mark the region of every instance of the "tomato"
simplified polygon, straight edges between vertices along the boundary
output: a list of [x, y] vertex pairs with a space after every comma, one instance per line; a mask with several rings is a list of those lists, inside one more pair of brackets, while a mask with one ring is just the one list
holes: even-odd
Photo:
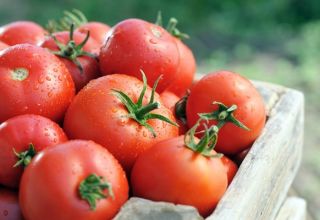
[[167, 90], [166, 90], [160, 94], [160, 97], [165, 107], [166, 107], [171, 110], [174, 115], [179, 126], [179, 135], [181, 135], [185, 134], [188, 129], [186, 122], [183, 121], [176, 116], [175, 111], [176, 103], [180, 100], [179, 97], [174, 94], [174, 93]]
[[234, 160], [238, 165], [240, 165], [248, 153], [250, 149], [251, 148], [248, 148], [235, 155]]
[[131, 177], [131, 183], [133, 195], [140, 197], [157, 201], [164, 201], [179, 204], [190, 205], [196, 207], [201, 215], [207, 216], [211, 213], [226, 190], [227, 186], [227, 177], [224, 166], [219, 158], [215, 157], [207, 157], [186, 147], [184, 141], [184, 135], [179, 137], [167, 139], [156, 144], [151, 148], [146, 151], [139, 156], [132, 170]]
[[[59, 125], [47, 118], [37, 115], [19, 115], [21, 116], [16, 116], [0, 124], [0, 184], [13, 188], [17, 188], [19, 184], [23, 169], [30, 161], [33, 155], [33, 154], [53, 145], [67, 141], [67, 138], [62, 129]], [[30, 143], [35, 148], [35, 152], [30, 149]], [[29, 153], [23, 156], [23, 152]], [[14, 166], [19, 162], [19, 166]], [[15, 153], [15, 152], [19, 154], [20, 158]]]
[[29, 44], [22, 44], [8, 48], [0, 53], [0, 101], [1, 105], [0, 112], [0, 123], [14, 116], [22, 114], [38, 114], [49, 118], [57, 122], [62, 119], [67, 108], [74, 96], [74, 84], [70, 75], [64, 64], [59, 61], [56, 57], [45, 49]]
[[172, 92], [176, 94], [179, 98], [186, 94], [187, 90], [191, 87], [195, 74], [196, 68], [196, 62], [192, 52], [180, 39], [176, 39], [177, 44], [179, 51], [180, 57], [180, 61], [177, 74], [176, 74], [175, 78], [167, 88], [167, 90]]
[[[120, 165], [112, 155], [103, 147], [91, 141], [74, 140], [48, 148], [39, 153], [31, 162], [26, 169], [22, 177], [20, 186], [19, 199], [22, 212], [26, 219], [39, 220], [75, 219], [80, 220], [100, 220], [112, 219], [128, 198], [128, 183], [124, 172]], [[104, 196], [98, 195], [97, 191], [104, 194]], [[89, 196], [94, 200], [89, 203]]]
[[26, 43], [36, 45], [40, 43], [45, 37], [46, 31], [39, 25], [33, 22], [29, 21], [16, 21], [18, 22], [13, 22], [1, 27], [0, 30], [0, 41], [2, 41], [7, 44], [11, 46], [13, 45]]
[[99, 44], [100, 45], [102, 46], [105, 40], [106, 34], [110, 29], [110, 26], [100, 22], [89, 22], [87, 23], [86, 23], [77, 28], [76, 31], [80, 32], [84, 34], [87, 34], [88, 30], [90, 33], [90, 37], [97, 41]]
[[9, 47], [10, 46], [0, 41], [0, 51], [5, 49]]
[[0, 219], [3, 220], [21, 220], [23, 219], [20, 208], [18, 198], [18, 193], [14, 191], [8, 190], [10, 189], [0, 188]]
[[[79, 33], [72, 30], [72, 39], [70, 39], [70, 32], [65, 31], [56, 33], [54, 35], [57, 40], [65, 46], [59, 49], [56, 42], [52, 37], [48, 37], [41, 45], [42, 47], [47, 48], [58, 53], [58, 57], [65, 65], [71, 74], [76, 87], [76, 91], [78, 91], [88, 83], [92, 79], [96, 78], [100, 76], [99, 67], [97, 60], [93, 57], [88, 56], [86, 53], [92, 52], [97, 48], [99, 48], [99, 44], [95, 41], [90, 38], [86, 40], [86, 34]], [[84, 46], [80, 48], [76, 46], [82, 44], [80, 43], [85, 42]]]
[[[130, 114], [128, 109], [115, 94], [115, 90], [125, 92], [133, 102], [137, 102], [144, 85], [141, 81], [134, 77], [120, 74], [113, 74], [90, 81], [76, 96], [70, 106], [66, 114], [64, 122], [64, 129], [69, 137], [73, 139], [83, 139], [92, 140], [107, 148], [119, 161], [126, 171], [129, 172], [138, 155], [153, 145], [161, 140], [176, 136], [178, 135], [178, 128], [166, 122], [156, 119], [149, 119], [149, 113], [138, 115], [135, 113]], [[154, 101], [151, 106], [157, 105], [157, 108], [151, 111], [151, 114], [158, 114], [163, 116], [174, 122], [174, 117], [169, 109], [163, 106], [158, 94], [155, 94]], [[146, 93], [143, 97], [143, 106], [146, 106], [151, 96], [151, 89], [147, 86]], [[139, 122], [129, 116], [135, 115], [142, 120]], [[152, 127], [153, 132], [148, 128]]]
[[[243, 77], [238, 74], [227, 71], [221, 71], [209, 74], [204, 77], [192, 87], [187, 103], [186, 109], [188, 125], [192, 127], [199, 118], [199, 113], [206, 113], [215, 111], [218, 109], [218, 105], [212, 102], [221, 102], [230, 107], [230, 106], [234, 104], [238, 107], [234, 112], [234, 117], [244, 124], [251, 131], [244, 130], [231, 123], [227, 123], [222, 127], [218, 137], [218, 142], [215, 150], [227, 154], [235, 154], [249, 147], [260, 134], [264, 126], [266, 118], [266, 113], [262, 97], [249, 80]], [[211, 121], [209, 125], [216, 124], [216, 121]]]
[[222, 156], [221, 160], [224, 165], [226, 172], [227, 172], [228, 184], [229, 185], [236, 174], [238, 169], [238, 167], [232, 160], [225, 156]]
[[105, 44], [101, 49], [99, 58], [100, 64], [100, 69], [103, 75], [105, 75], [117, 73], [131, 75], [141, 79], [140, 71], [143, 70], [145, 72], [148, 79], [149, 85], [153, 85], [160, 75], [162, 75], [162, 77], [157, 88], [157, 92], [162, 92], [170, 83], [175, 77], [179, 64], [179, 51], [175, 39], [165, 30], [160, 26], [138, 19], [127, 19], [114, 26], [108, 33]]

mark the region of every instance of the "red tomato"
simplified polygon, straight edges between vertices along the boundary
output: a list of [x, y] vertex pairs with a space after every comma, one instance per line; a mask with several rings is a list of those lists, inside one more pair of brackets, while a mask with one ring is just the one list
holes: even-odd
[[3, 220], [21, 220], [23, 219], [20, 208], [18, 198], [18, 193], [14, 191], [9, 190], [4, 188], [0, 188], [0, 219]]
[[[17, 188], [19, 184], [21, 176], [23, 172], [23, 168], [30, 160], [35, 155], [29, 155], [33, 152], [28, 152], [29, 154], [25, 156], [21, 155], [22, 152], [27, 152], [31, 143], [35, 147], [35, 154], [47, 147], [53, 146], [53, 145], [67, 141], [67, 138], [62, 129], [59, 125], [44, 117], [37, 115], [21, 115], [11, 118], [0, 125], [0, 184], [13, 188]], [[21, 162], [21, 166], [13, 167], [19, 161]], [[20, 153], [20, 159], [14, 152]]]
[[179, 126], [179, 135], [181, 135], [185, 134], [188, 129], [187, 124], [183, 122], [183, 121], [178, 118], [177, 117], [175, 113], [175, 107], [176, 103], [180, 100], [179, 97], [174, 94], [174, 93], [167, 90], [160, 94], [160, 97], [165, 107], [166, 107], [171, 110], [174, 115]]
[[184, 136], [169, 139], [159, 142], [139, 156], [132, 170], [131, 179], [131, 183], [133, 195], [157, 201], [162, 201], [171, 202], [177, 204], [181, 204], [190, 205], [196, 207], [201, 215], [207, 216], [211, 213], [226, 190], [227, 186], [227, 177], [224, 166], [219, 158], [211, 157], [207, 157], [193, 151], [186, 147], [184, 143]]
[[102, 46], [105, 40], [106, 34], [110, 29], [110, 26], [100, 22], [89, 22], [87, 23], [86, 23], [77, 28], [76, 31], [78, 31], [84, 34], [87, 34], [88, 30], [90, 33], [90, 37], [97, 41], [99, 44], [100, 45]]
[[[37, 155], [27, 167], [22, 177], [20, 186], [19, 199], [23, 215], [26, 219], [39, 220], [77, 219], [78, 220], [100, 220], [112, 219], [128, 198], [128, 183], [124, 172], [120, 165], [108, 151], [101, 146], [91, 141], [83, 141], [78, 140], [66, 142], [44, 150]], [[91, 178], [87, 178], [94, 173], [98, 178], [99, 186], [101, 183], [108, 184], [104, 187], [99, 188], [106, 198], [101, 197], [92, 204], [87, 201], [85, 196], [95, 196], [90, 193], [91, 188], [87, 184], [86, 188], [83, 188], [83, 181], [94, 183]], [[48, 215], [48, 207], [50, 210], [50, 215]]]
[[[249, 147], [260, 134], [264, 126], [266, 118], [266, 113], [262, 97], [249, 80], [243, 77], [238, 74], [226, 71], [219, 71], [221, 72], [212, 73], [205, 76], [197, 83], [192, 88], [187, 103], [186, 109], [187, 115], [187, 119], [189, 127], [193, 126], [199, 118], [198, 113], [204, 113], [216, 111], [219, 105], [211, 104], [215, 101], [224, 103], [226, 106], [237, 105], [237, 109], [233, 112], [236, 119], [237, 119], [250, 129], [250, 131], [242, 129], [231, 123], [226, 123], [219, 132], [217, 145], [214, 150], [227, 154], [235, 154]], [[216, 121], [211, 121], [209, 125], [216, 124]]]
[[38, 114], [49, 118], [55, 121], [59, 121], [63, 118], [64, 114], [74, 95], [74, 84], [70, 75], [66, 68], [53, 54], [42, 48], [28, 44], [24, 44], [11, 47], [0, 53], [0, 101], [1, 105], [0, 112], [0, 123], [14, 116], [22, 114]]
[[248, 149], [246, 149], [235, 155], [234, 160], [238, 165], [240, 165], [248, 153], [250, 149], [249, 147]]
[[161, 27], [139, 19], [127, 19], [117, 24], [109, 31], [105, 45], [101, 49], [99, 61], [100, 61], [100, 69], [103, 75], [118, 73], [131, 75], [141, 79], [141, 69], [145, 72], [148, 79], [149, 85], [153, 85], [157, 78], [162, 74], [162, 77], [157, 88], [157, 92], [162, 92], [171, 82], [175, 77], [179, 64], [179, 51], [175, 39], [165, 30]]
[[169, 87], [167, 87], [167, 90], [172, 92], [176, 94], [179, 98], [185, 95], [187, 91], [191, 86], [194, 79], [196, 68], [196, 62], [192, 52], [180, 39], [176, 39], [177, 45], [179, 50], [180, 58], [180, 62], [177, 73], [174, 80], [170, 83]]
[[[136, 103], [143, 87], [143, 83], [135, 77], [119, 74], [114, 74], [106, 76], [90, 81], [88, 85], [81, 90], [74, 99], [69, 108], [66, 114], [64, 124], [64, 129], [69, 137], [75, 139], [86, 139], [95, 141], [105, 147], [116, 157], [127, 172], [129, 172], [138, 155], [153, 145], [161, 140], [176, 136], [178, 135], [178, 128], [172, 125], [157, 119], [150, 119], [146, 121], [154, 130], [156, 137], [153, 137], [152, 132], [146, 127], [129, 117], [128, 109], [125, 106], [111, 91], [115, 89], [125, 93]], [[161, 102], [158, 94], [155, 94], [154, 101], [161, 105], [159, 108], [152, 111], [153, 114], [159, 114], [166, 117], [174, 122], [174, 117], [169, 109], [163, 106]], [[149, 86], [143, 99], [143, 105], [148, 104], [151, 93]]]
[[223, 163], [227, 174], [228, 180], [228, 185], [229, 185], [237, 172], [238, 168], [238, 166], [231, 160], [227, 157], [225, 156], [224, 155], [221, 159], [222, 163]]
[[5, 49], [9, 47], [10, 46], [0, 41], [0, 51]]
[[11, 46], [13, 45], [26, 43], [36, 45], [40, 43], [40, 42], [44, 40], [46, 32], [42, 27], [35, 23], [30, 21], [16, 21], [18, 22], [13, 22], [1, 27], [0, 30], [0, 41], [2, 41], [7, 44]]
[[[98, 62], [95, 58], [85, 55], [78, 54], [82, 51], [89, 52], [93, 52], [97, 48], [99, 48], [99, 44], [96, 41], [89, 38], [84, 45], [80, 50], [76, 49], [76, 45], [78, 45], [86, 39], [86, 35], [78, 32], [73, 32], [73, 40], [75, 45], [67, 43], [70, 42], [70, 33], [66, 31], [60, 32], [54, 34], [57, 40], [66, 46], [62, 53], [58, 58], [64, 63], [71, 74], [76, 87], [76, 91], [78, 91], [88, 83], [92, 79], [96, 78], [100, 75]], [[52, 37], [48, 37], [41, 45], [42, 47], [47, 48], [53, 51], [60, 51], [56, 43]], [[74, 55], [79, 62], [81, 66], [82, 70], [75, 63], [75, 62], [65, 57], [66, 53], [71, 53], [66, 56], [72, 58]]]

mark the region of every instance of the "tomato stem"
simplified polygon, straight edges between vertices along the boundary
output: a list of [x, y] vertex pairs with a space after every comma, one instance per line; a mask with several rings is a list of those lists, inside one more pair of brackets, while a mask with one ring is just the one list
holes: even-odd
[[235, 118], [233, 114], [237, 107], [236, 105], [233, 105], [229, 107], [220, 102], [214, 102], [211, 104], [217, 104], [218, 106], [218, 110], [208, 113], [201, 113], [199, 114], [200, 118], [206, 120], [206, 121], [211, 120], [215, 120], [219, 123], [217, 125], [218, 129], [219, 129], [224, 126], [227, 122], [230, 122], [239, 127], [248, 131], [250, 130], [249, 128], [245, 126], [245, 125]]
[[58, 47], [60, 51], [50, 51], [54, 54], [63, 58], [68, 59], [74, 63], [78, 68], [80, 71], [80, 73], [83, 73], [83, 68], [80, 62], [77, 58], [81, 56], [88, 56], [97, 59], [97, 55], [84, 51], [83, 48], [89, 39], [90, 35], [90, 32], [88, 31], [85, 38], [81, 43], [77, 45], [73, 39], [74, 35], [74, 27], [75, 27], [74, 23], [71, 23], [69, 31], [69, 40], [67, 44], [64, 44], [57, 39], [55, 35], [51, 35], [51, 36]]
[[186, 146], [193, 151], [202, 154], [203, 156], [210, 157], [220, 157], [223, 155], [221, 154], [216, 154], [218, 153], [213, 154], [212, 151], [217, 143], [218, 133], [219, 130], [217, 126], [214, 125], [209, 128], [204, 124], [205, 127], [204, 136], [198, 141], [195, 140], [195, 134], [197, 129], [200, 125], [200, 124], [203, 119], [200, 118], [190, 130], [188, 130], [184, 137], [184, 141]]
[[16, 167], [21, 166], [25, 167], [31, 162], [32, 158], [36, 155], [36, 151], [33, 144], [31, 143], [30, 142], [28, 150], [18, 153], [13, 147], [13, 151], [16, 156], [18, 159], [19, 160], [15, 163], [13, 167]]
[[[96, 209], [96, 204], [97, 200], [103, 199], [108, 197], [109, 196], [113, 198], [114, 198], [112, 187], [110, 183], [106, 181], [102, 181], [103, 177], [99, 176], [95, 174], [91, 174], [81, 182], [78, 189], [81, 199], [85, 200], [89, 203], [91, 211]], [[107, 189], [108, 191], [108, 195], [104, 194], [103, 190]]]
[[140, 124], [141, 125], [145, 127], [152, 133], [153, 137], [156, 137], [156, 133], [151, 125], [147, 123], [147, 120], [152, 119], [158, 119], [173, 125], [178, 126], [176, 123], [165, 117], [161, 115], [152, 113], [150, 113], [154, 110], [159, 108], [160, 107], [160, 103], [154, 101], [154, 97], [156, 88], [161, 76], [156, 80], [152, 89], [150, 99], [148, 104], [147, 105], [143, 105], [143, 98], [144, 98], [147, 87], [147, 80], [145, 75], [143, 71], [141, 71], [143, 80], [143, 87], [138, 99], [137, 103], [134, 103], [128, 95], [121, 91], [120, 90], [112, 89], [112, 94], [116, 96], [125, 106], [126, 107], [128, 112], [129, 112], [128, 117], [134, 120]]

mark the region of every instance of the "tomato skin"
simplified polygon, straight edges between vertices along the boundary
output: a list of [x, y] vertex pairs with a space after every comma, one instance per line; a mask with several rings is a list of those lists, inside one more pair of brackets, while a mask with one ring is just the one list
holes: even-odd
[[[236, 118], [250, 129], [249, 131], [242, 129], [233, 124], [229, 123], [225, 124], [219, 132], [217, 144], [215, 148], [216, 152], [221, 152], [225, 154], [235, 154], [249, 147], [260, 134], [265, 124], [266, 116], [265, 108], [262, 97], [254, 87], [251, 82], [238, 74], [227, 71], [220, 71], [218, 72], [209, 74], [204, 77], [192, 87], [190, 94], [188, 98], [186, 110], [187, 114], [187, 119], [189, 127], [193, 126], [198, 119], [199, 118], [198, 113], [211, 112], [217, 110], [217, 105], [211, 104], [215, 101], [221, 102], [228, 106], [237, 105], [237, 109], [234, 113], [235, 118]], [[213, 120], [209, 125], [216, 124]], [[200, 127], [199, 129], [204, 129]]]
[[10, 189], [0, 188], [0, 219], [3, 220], [21, 220], [23, 219], [20, 208], [18, 198], [18, 193], [14, 191], [8, 190]]
[[[97, 60], [91, 57], [87, 56], [80, 56], [76, 59], [78, 59], [83, 69], [82, 73], [79, 68], [73, 62], [68, 59], [58, 56], [59, 60], [65, 64], [71, 75], [75, 84], [76, 90], [77, 92], [82, 88], [92, 79], [96, 78], [100, 76], [99, 65]], [[57, 46], [52, 37], [48, 37], [41, 43], [41, 47], [47, 48], [54, 51], [59, 51]], [[84, 44], [83, 50], [87, 52], [94, 52], [98, 47], [99, 49], [99, 44], [94, 40], [89, 38], [85, 45]], [[58, 41], [66, 45], [70, 39], [69, 32], [65, 31], [63, 32], [59, 32], [54, 34]], [[77, 45], [81, 43], [85, 39], [86, 35], [78, 32], [74, 32], [73, 37], [74, 40]]]
[[165, 107], [166, 107], [171, 110], [176, 119], [176, 121], [179, 126], [179, 135], [182, 135], [186, 133], [188, 129], [187, 124], [182, 122], [175, 114], [175, 105], [180, 99], [179, 97], [172, 92], [166, 90], [160, 94], [160, 97]]
[[227, 175], [228, 181], [228, 185], [230, 184], [237, 172], [238, 168], [238, 167], [232, 160], [225, 156], [222, 156], [221, 160], [224, 165]]
[[5, 49], [9, 47], [10, 46], [0, 41], [0, 51]]
[[180, 61], [178, 70], [174, 80], [171, 83], [167, 88], [166, 90], [170, 91], [176, 94], [180, 98], [185, 95], [187, 91], [191, 86], [193, 82], [196, 70], [196, 62], [194, 56], [192, 52], [180, 39], [176, 39], [177, 44], [180, 56]]
[[8, 187], [15, 188], [19, 186], [20, 179], [23, 172], [23, 166], [15, 167], [14, 166], [18, 160], [17, 156], [14, 154], [14, 150], [19, 153], [28, 150], [30, 142], [34, 145], [36, 152], [40, 151], [47, 147], [67, 141], [67, 138], [62, 129], [59, 125], [47, 118], [37, 115], [18, 115], [0, 124], [0, 183]]
[[[0, 109], [0, 123], [14, 116], [24, 114], [38, 114], [49, 118], [55, 121], [59, 121], [63, 118], [64, 114], [74, 95], [74, 84], [70, 75], [64, 64], [59, 61], [56, 57], [45, 49], [33, 45], [25, 44], [21, 44], [8, 48], [0, 53], [0, 102], [2, 106]], [[27, 72], [25, 79], [19, 79], [21, 76], [21, 71], [17, 73], [13, 72], [18, 69]]]
[[[142, 89], [143, 83], [135, 77], [119, 74], [113, 74], [90, 81], [88, 85], [81, 90], [74, 99], [69, 108], [66, 114], [64, 122], [64, 129], [68, 136], [73, 139], [87, 139], [95, 141], [108, 149], [118, 160], [127, 172], [130, 172], [132, 166], [138, 155], [150, 147], [158, 141], [178, 135], [178, 128], [165, 122], [155, 119], [148, 120], [148, 123], [154, 128], [156, 135], [155, 139], [147, 128], [142, 126], [134, 120], [127, 117], [128, 113], [126, 108], [117, 97], [111, 94], [111, 89], [115, 89], [120, 90], [127, 94], [136, 103]], [[165, 108], [161, 102], [158, 94], [155, 94], [155, 101], [160, 102], [160, 108], [151, 112], [163, 115], [173, 121], [175, 121], [174, 117], [169, 109]], [[149, 100], [152, 88], [148, 87], [142, 103], [147, 104]]]
[[29, 21], [17, 21], [8, 24], [0, 28], [0, 41], [2, 41], [7, 44], [11, 46], [18, 44], [21, 44], [26, 43], [36, 45], [40, 43], [45, 37], [46, 31], [39, 25], [33, 22]]
[[[112, 219], [128, 198], [128, 183], [124, 171], [114, 157], [105, 149], [101, 146], [91, 141], [74, 140], [46, 149], [38, 154], [26, 169], [22, 177], [20, 188], [19, 199], [23, 215], [26, 219], [39, 220], [75, 219], [80, 220], [99, 220]], [[109, 197], [97, 201], [96, 210], [91, 210], [87, 201], [81, 199], [78, 190], [80, 182], [92, 173], [94, 173], [110, 183], [114, 194], [114, 198]], [[48, 207], [50, 207], [50, 213], [48, 216]]]
[[90, 22], [86, 23], [77, 28], [76, 31], [80, 32], [84, 34], [87, 34], [88, 30], [90, 33], [90, 37], [97, 41], [99, 44], [100, 45], [102, 46], [104, 42], [106, 37], [106, 33], [110, 30], [110, 26], [100, 22]]
[[196, 153], [184, 146], [184, 135], [178, 137], [169, 139], [159, 142], [139, 156], [132, 170], [131, 177], [131, 184], [134, 196], [150, 199], [156, 201], [161, 201], [172, 202], [176, 204], [181, 204], [190, 205], [196, 207], [201, 215], [205, 217], [211, 213], [226, 190], [227, 186], [227, 176], [223, 164], [219, 158], [208, 158]]
[[157, 89], [157, 91], [161, 93], [170, 83], [176, 75], [179, 64], [179, 53], [177, 45], [174, 38], [165, 30], [161, 27], [139, 19], [127, 19], [114, 26], [108, 33], [107, 39], [101, 50], [99, 58], [100, 62], [100, 69], [103, 75], [105, 75], [117, 73], [131, 75], [141, 79], [141, 70], [144, 71], [148, 79], [148, 83], [151, 87], [161, 74], [162, 78], [159, 82]]

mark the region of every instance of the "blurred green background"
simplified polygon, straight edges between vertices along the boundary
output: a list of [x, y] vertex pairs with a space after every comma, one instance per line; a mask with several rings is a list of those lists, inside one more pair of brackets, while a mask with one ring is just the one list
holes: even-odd
[[179, 28], [191, 36], [186, 42], [193, 50], [198, 62], [198, 72], [206, 73], [221, 69], [233, 70], [250, 78], [272, 82], [301, 90], [305, 93], [306, 99], [305, 147], [302, 167], [294, 184], [296, 192], [308, 200], [309, 218], [320, 219], [320, 152], [319, 148], [320, 138], [319, 114], [320, 108], [320, 92], [319, 88], [320, 80], [320, 0], [303, 1], [299, 0], [226, 0], [222, 1], [212, 0], [175, 0], [151, 1], [141, 0], [131, 1], [119, 0], [115, 1], [107, 0], [0, 0], [0, 25], [16, 20], [33, 20], [45, 26], [48, 19], [56, 19], [62, 16], [64, 10], [79, 9], [85, 13], [89, 20], [97, 20], [112, 25], [126, 18], [136, 17], [155, 22], [157, 12], [161, 9], [164, 21], [173, 16], [179, 19]]

